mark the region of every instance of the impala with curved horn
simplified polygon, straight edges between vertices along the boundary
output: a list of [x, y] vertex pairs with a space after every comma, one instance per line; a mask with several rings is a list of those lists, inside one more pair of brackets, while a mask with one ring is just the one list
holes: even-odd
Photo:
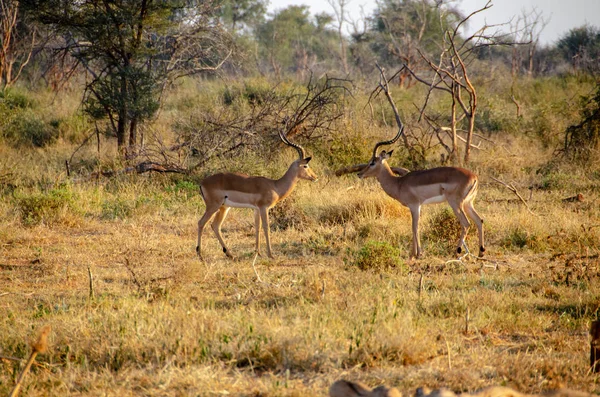
[[[395, 104], [390, 94], [388, 81], [382, 68], [377, 64], [380, 74], [380, 80], [378, 88], [384, 93], [394, 113], [399, 130], [396, 136], [390, 140], [378, 142], [374, 147], [372, 157], [369, 164], [347, 167], [338, 171], [338, 175], [360, 169], [357, 175], [361, 178], [376, 177], [384, 191], [391, 197], [410, 209], [412, 220], [412, 227], [413, 239], [411, 253], [412, 258], [422, 256], [419, 234], [419, 218], [422, 205], [437, 203], [448, 202], [461, 225], [461, 233], [456, 250], [460, 255], [463, 245], [468, 254], [468, 249], [464, 241], [470, 224], [467, 216], [475, 223], [479, 233], [479, 257], [483, 256], [485, 251], [484, 240], [483, 221], [472, 205], [478, 190], [478, 177], [470, 171], [462, 168], [450, 167], [440, 167], [421, 171], [403, 172], [409, 170], [391, 168], [385, 161], [391, 157], [393, 151], [383, 151], [377, 156], [377, 150], [380, 146], [393, 144], [403, 135], [404, 127]], [[408, 144], [405, 135], [405, 144]]]
[[485, 251], [484, 240], [483, 221], [472, 205], [478, 189], [478, 177], [470, 171], [462, 168], [450, 167], [441, 167], [419, 171], [412, 171], [400, 177], [396, 176], [386, 161], [391, 157], [393, 150], [388, 152], [384, 150], [377, 156], [377, 150], [380, 146], [392, 144], [398, 140], [403, 131], [402, 125], [395, 138], [377, 143], [374, 148], [371, 161], [357, 174], [361, 178], [376, 177], [384, 191], [391, 197], [410, 209], [412, 220], [412, 227], [413, 239], [411, 253], [411, 257], [420, 257], [422, 252], [419, 235], [419, 218], [422, 205], [429, 204], [448, 202], [461, 225], [461, 233], [457, 247], [457, 253], [461, 253], [463, 245], [468, 250], [464, 241], [470, 224], [467, 216], [473, 221], [478, 229], [480, 246], [479, 253], [480, 258]]
[[214, 216], [211, 226], [222, 247], [223, 251], [228, 257], [233, 258], [221, 235], [221, 226], [230, 208], [252, 208], [255, 212], [256, 251], [260, 255], [260, 235], [261, 221], [266, 243], [267, 254], [269, 258], [273, 258], [270, 242], [269, 223], [269, 209], [288, 196], [292, 191], [300, 179], [315, 181], [317, 177], [308, 164], [312, 157], [306, 157], [305, 150], [299, 144], [291, 143], [281, 130], [279, 134], [281, 140], [287, 145], [296, 149], [300, 157], [292, 163], [285, 174], [281, 178], [276, 180], [258, 176], [250, 176], [233, 173], [219, 173], [205, 178], [200, 184], [200, 191], [206, 205], [206, 210], [198, 223], [198, 240], [196, 250], [201, 259], [201, 249], [202, 232], [207, 222]]

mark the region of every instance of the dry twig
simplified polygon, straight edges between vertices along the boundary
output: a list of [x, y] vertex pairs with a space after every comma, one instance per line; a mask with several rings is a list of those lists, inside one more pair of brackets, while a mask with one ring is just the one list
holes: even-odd
[[527, 210], [533, 215], [538, 216], [537, 214], [532, 211], [527, 203], [519, 193], [513, 183], [509, 184], [502, 181], [494, 177], [490, 177], [499, 184], [501, 184], [506, 187], [516, 195], [519, 199], [526, 207]]

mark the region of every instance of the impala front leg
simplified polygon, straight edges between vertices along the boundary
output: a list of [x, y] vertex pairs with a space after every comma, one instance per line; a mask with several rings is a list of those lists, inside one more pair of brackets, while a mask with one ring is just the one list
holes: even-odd
[[267, 252], [267, 256], [272, 259], [275, 257], [272, 254], [270, 240], [270, 232], [269, 221], [268, 208], [261, 208], [259, 209], [262, 222], [262, 227], [264, 232], [266, 243]]
[[419, 224], [420, 210], [420, 206], [410, 208], [411, 212], [412, 220], [412, 229], [413, 237], [411, 253], [411, 257], [418, 258], [421, 256], [421, 249], [419, 233]]

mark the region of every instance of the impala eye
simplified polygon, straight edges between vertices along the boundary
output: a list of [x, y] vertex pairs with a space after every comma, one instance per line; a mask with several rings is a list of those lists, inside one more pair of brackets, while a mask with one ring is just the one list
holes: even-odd
[[309, 166], [307, 165], [303, 165], [303, 168], [309, 168]]

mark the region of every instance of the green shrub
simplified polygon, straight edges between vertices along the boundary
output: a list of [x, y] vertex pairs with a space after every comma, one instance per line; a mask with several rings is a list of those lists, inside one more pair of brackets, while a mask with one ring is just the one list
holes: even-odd
[[200, 194], [199, 187], [197, 183], [191, 181], [183, 180], [177, 180], [174, 185], [166, 186], [165, 190], [169, 193], [172, 193], [187, 199], [194, 197]]
[[353, 254], [352, 265], [357, 267], [362, 270], [367, 270], [371, 269], [376, 271], [380, 271], [392, 268], [399, 269], [402, 271], [406, 271], [406, 266], [400, 257], [401, 253], [400, 249], [397, 248], [386, 242], [369, 241], [360, 249]]
[[13, 146], [28, 145], [39, 147], [44, 147], [55, 142], [59, 134], [58, 129], [43, 121], [36, 115], [26, 112], [19, 112], [5, 127], [4, 136]]
[[301, 227], [307, 224], [309, 220], [306, 214], [302, 210], [293, 197], [289, 197], [276, 205], [275, 207], [270, 210], [270, 223], [271, 227], [282, 230], [288, 229], [292, 227]]
[[12, 90], [5, 90], [4, 92], [0, 91], [0, 103], [2, 103], [6, 106], [11, 109], [15, 109], [17, 108], [21, 109], [25, 109], [33, 107], [34, 102], [26, 95], [16, 91]]
[[58, 188], [52, 190], [46, 194], [42, 193], [37, 193], [26, 195], [21, 195], [16, 197], [16, 201], [17, 207], [20, 213], [23, 224], [28, 225], [34, 225], [42, 223], [51, 223], [58, 219], [63, 210], [74, 205], [74, 198], [72, 192], [66, 188]]
[[528, 248], [538, 252], [548, 249], [548, 244], [547, 239], [533, 232], [528, 231], [521, 227], [513, 227], [504, 238], [501, 243], [502, 246], [508, 248], [520, 248], [518, 249]]
[[423, 229], [423, 237], [428, 240], [435, 243], [446, 244], [450, 243], [450, 244], [454, 245], [460, 236], [461, 230], [460, 224], [453, 211], [451, 208], [446, 206], [440, 210], [436, 211], [432, 217], [428, 220], [427, 224]]
[[112, 200], [108, 200], [102, 203], [102, 207], [101, 218], [110, 220], [121, 219], [127, 218], [132, 216], [134, 212], [135, 207], [135, 203], [119, 198]]

